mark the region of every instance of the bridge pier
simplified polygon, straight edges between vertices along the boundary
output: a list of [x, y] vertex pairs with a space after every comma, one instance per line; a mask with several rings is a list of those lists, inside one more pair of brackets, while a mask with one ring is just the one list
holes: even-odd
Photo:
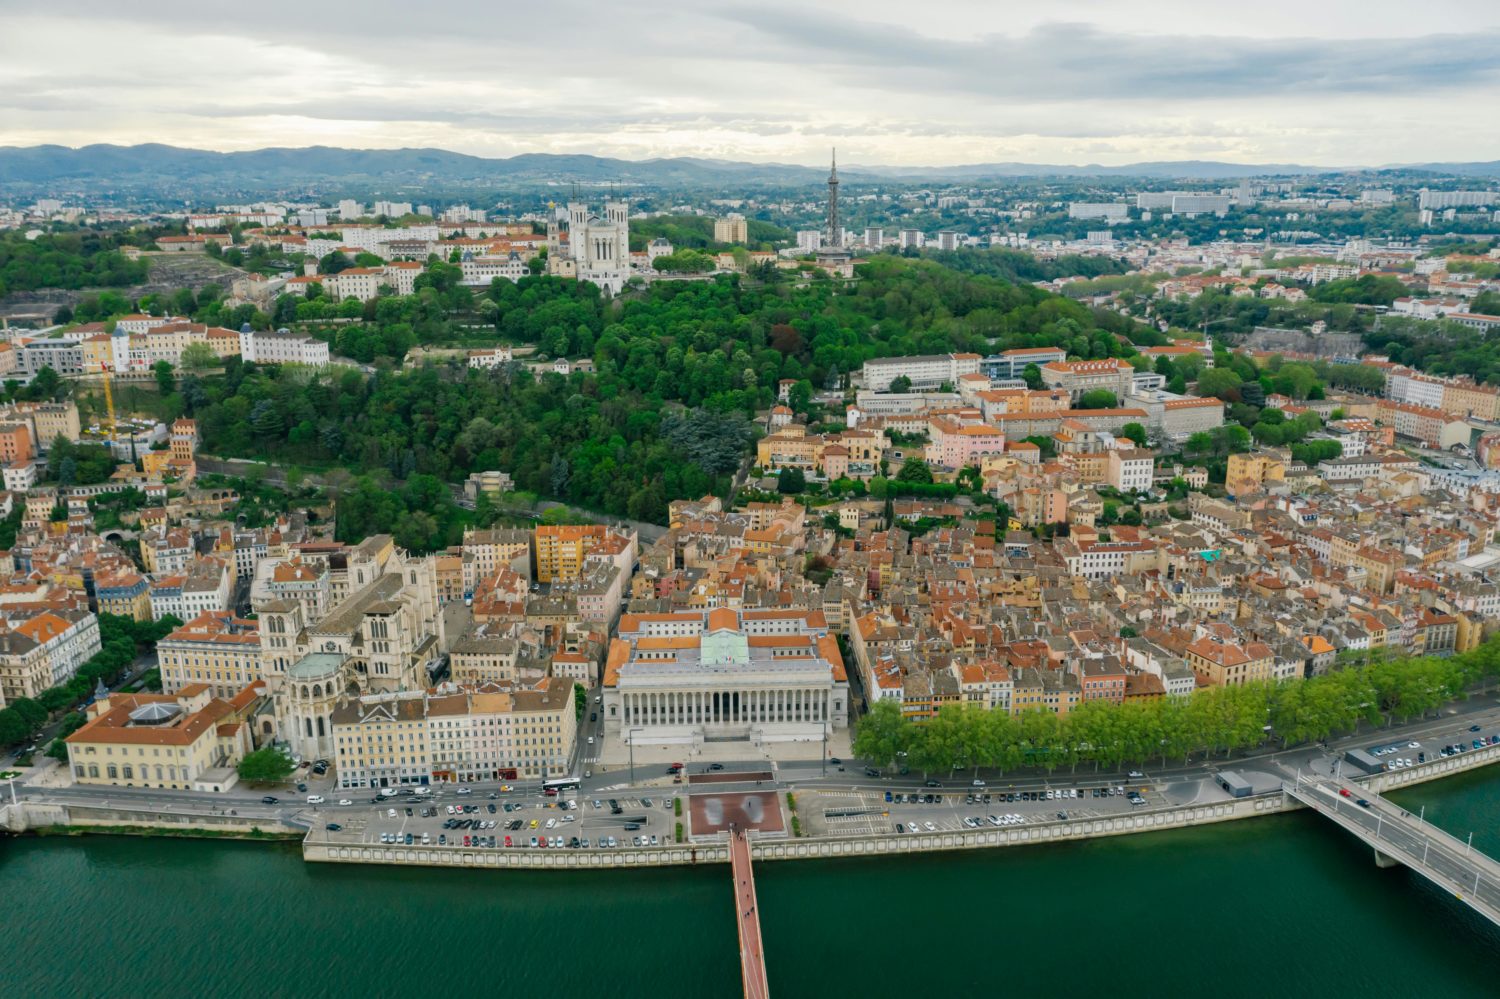
[[1375, 865], [1380, 869], [1386, 869], [1398, 866], [1400, 865], [1400, 861], [1383, 853], [1378, 849], [1374, 849]]

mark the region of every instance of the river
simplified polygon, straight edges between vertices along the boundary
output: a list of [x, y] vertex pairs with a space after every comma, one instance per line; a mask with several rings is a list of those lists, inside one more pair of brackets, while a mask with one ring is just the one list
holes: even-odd
[[[1067, 844], [905, 858], [762, 864], [756, 870], [771, 988], [776, 997], [896, 996], [911, 999], [961, 994], [1163, 996], [1434, 996], [1495, 994], [1500, 931], [1404, 868], [1378, 870], [1368, 849], [1317, 816], [1302, 813], [1178, 831]], [[5, 996], [24, 997], [495, 995], [732, 997], [741, 994], [726, 867], [573, 873], [510, 873], [304, 864], [295, 845], [89, 837], [0, 840], [0, 896], [9, 902], [1, 981]], [[1475, 846], [1500, 857], [1500, 775], [1492, 769], [1402, 791], [1392, 797], [1461, 837], [1473, 829]]]

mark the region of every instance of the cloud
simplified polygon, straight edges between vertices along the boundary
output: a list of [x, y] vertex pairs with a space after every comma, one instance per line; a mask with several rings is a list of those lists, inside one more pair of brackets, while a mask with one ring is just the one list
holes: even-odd
[[1017, 37], [992, 33], [970, 40], [935, 38], [884, 24], [852, 22], [810, 9], [756, 6], [740, 6], [724, 16], [758, 32], [764, 41], [876, 88], [897, 80], [901, 86], [984, 95], [997, 98], [1082, 99], [1104, 102], [1141, 98], [1192, 100], [1314, 92], [1371, 94], [1455, 88], [1500, 80], [1500, 32], [1493, 30], [1399, 38], [1349, 39], [1295, 38], [1272, 39], [1104, 32], [1086, 23], [1045, 24]]
[[[418, 12], [403, 0], [367, 0], [359, 6], [268, 0], [249, 7], [170, 0], [54, 0], [22, 10], [0, 3], [0, 144], [158, 141], [222, 149], [277, 145], [439, 146], [484, 155], [563, 151], [642, 157], [684, 155], [821, 163], [835, 142], [853, 161], [911, 165], [1008, 160], [1166, 159], [1229, 148], [1236, 158], [1331, 163], [1500, 157], [1500, 133], [1473, 124], [1500, 101], [1500, 15], [1474, 0], [1424, 0], [1425, 22], [1469, 31], [1406, 36], [1410, 8], [1393, 0], [1325, 0], [1315, 11], [1289, 0], [1203, 14], [1202, 5], [1184, 0], [1144, 0], [1128, 5], [1062, 0], [1025, 8], [966, 0], [841, 0], [812, 5], [802, 0], [741, 0], [699, 5], [672, 0], [551, 0], [546, 6], [438, 1]], [[1214, 24], [1212, 35], [1185, 27]]]

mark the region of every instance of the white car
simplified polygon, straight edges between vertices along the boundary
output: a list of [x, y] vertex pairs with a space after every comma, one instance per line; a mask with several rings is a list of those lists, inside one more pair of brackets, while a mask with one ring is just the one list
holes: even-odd
[[389, 808], [387, 814], [388, 818], [397, 818], [397, 813], [395, 808]]
[[562, 822], [572, 822], [576, 821], [577, 817], [571, 814], [563, 816]]
[[351, 806], [353, 803], [351, 799], [343, 798], [338, 801], [339, 806]]
[[1420, 743], [1416, 741], [1411, 741], [1407, 743], [1407, 748], [1412, 749], [1416, 749], [1420, 748]]
[[975, 778], [971, 783], [971, 786], [977, 788], [982, 788], [986, 786], [985, 780]]
[[554, 828], [557, 824], [557, 820], [554, 818], [548, 818], [545, 824], [545, 828], [550, 829]]
[[306, 800], [308, 805], [320, 805], [325, 803], [325, 798], [320, 795], [309, 795]]
[[455, 814], [455, 806], [451, 805], [446, 805], [446, 813], [450, 815]]
[[935, 831], [936, 829], [935, 825], [930, 821], [924, 821], [923, 824], [924, 828], [928, 831]]
[[472, 793], [471, 789], [465, 786], [460, 786], [455, 793], [459, 795], [468, 795]]
[[594, 737], [590, 736], [587, 739], [587, 744], [592, 745], [594, 742]]
[[1128, 777], [1132, 779], [1142, 779], [1145, 775], [1141, 771], [1134, 771], [1129, 772]]

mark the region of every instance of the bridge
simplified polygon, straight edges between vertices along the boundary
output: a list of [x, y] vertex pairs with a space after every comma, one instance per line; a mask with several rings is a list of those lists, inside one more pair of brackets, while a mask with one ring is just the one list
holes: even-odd
[[735, 891], [736, 920], [738, 931], [744, 994], [747, 999], [768, 999], [768, 988], [757, 906], [750, 847], [745, 829], [731, 826], [729, 844], [732, 877]]
[[1283, 793], [1336, 823], [1372, 847], [1378, 867], [1389, 867], [1401, 863], [1456, 897], [1495, 924], [1500, 924], [1500, 864], [1458, 839], [1362, 786], [1334, 779], [1299, 775], [1295, 781], [1282, 783]]

